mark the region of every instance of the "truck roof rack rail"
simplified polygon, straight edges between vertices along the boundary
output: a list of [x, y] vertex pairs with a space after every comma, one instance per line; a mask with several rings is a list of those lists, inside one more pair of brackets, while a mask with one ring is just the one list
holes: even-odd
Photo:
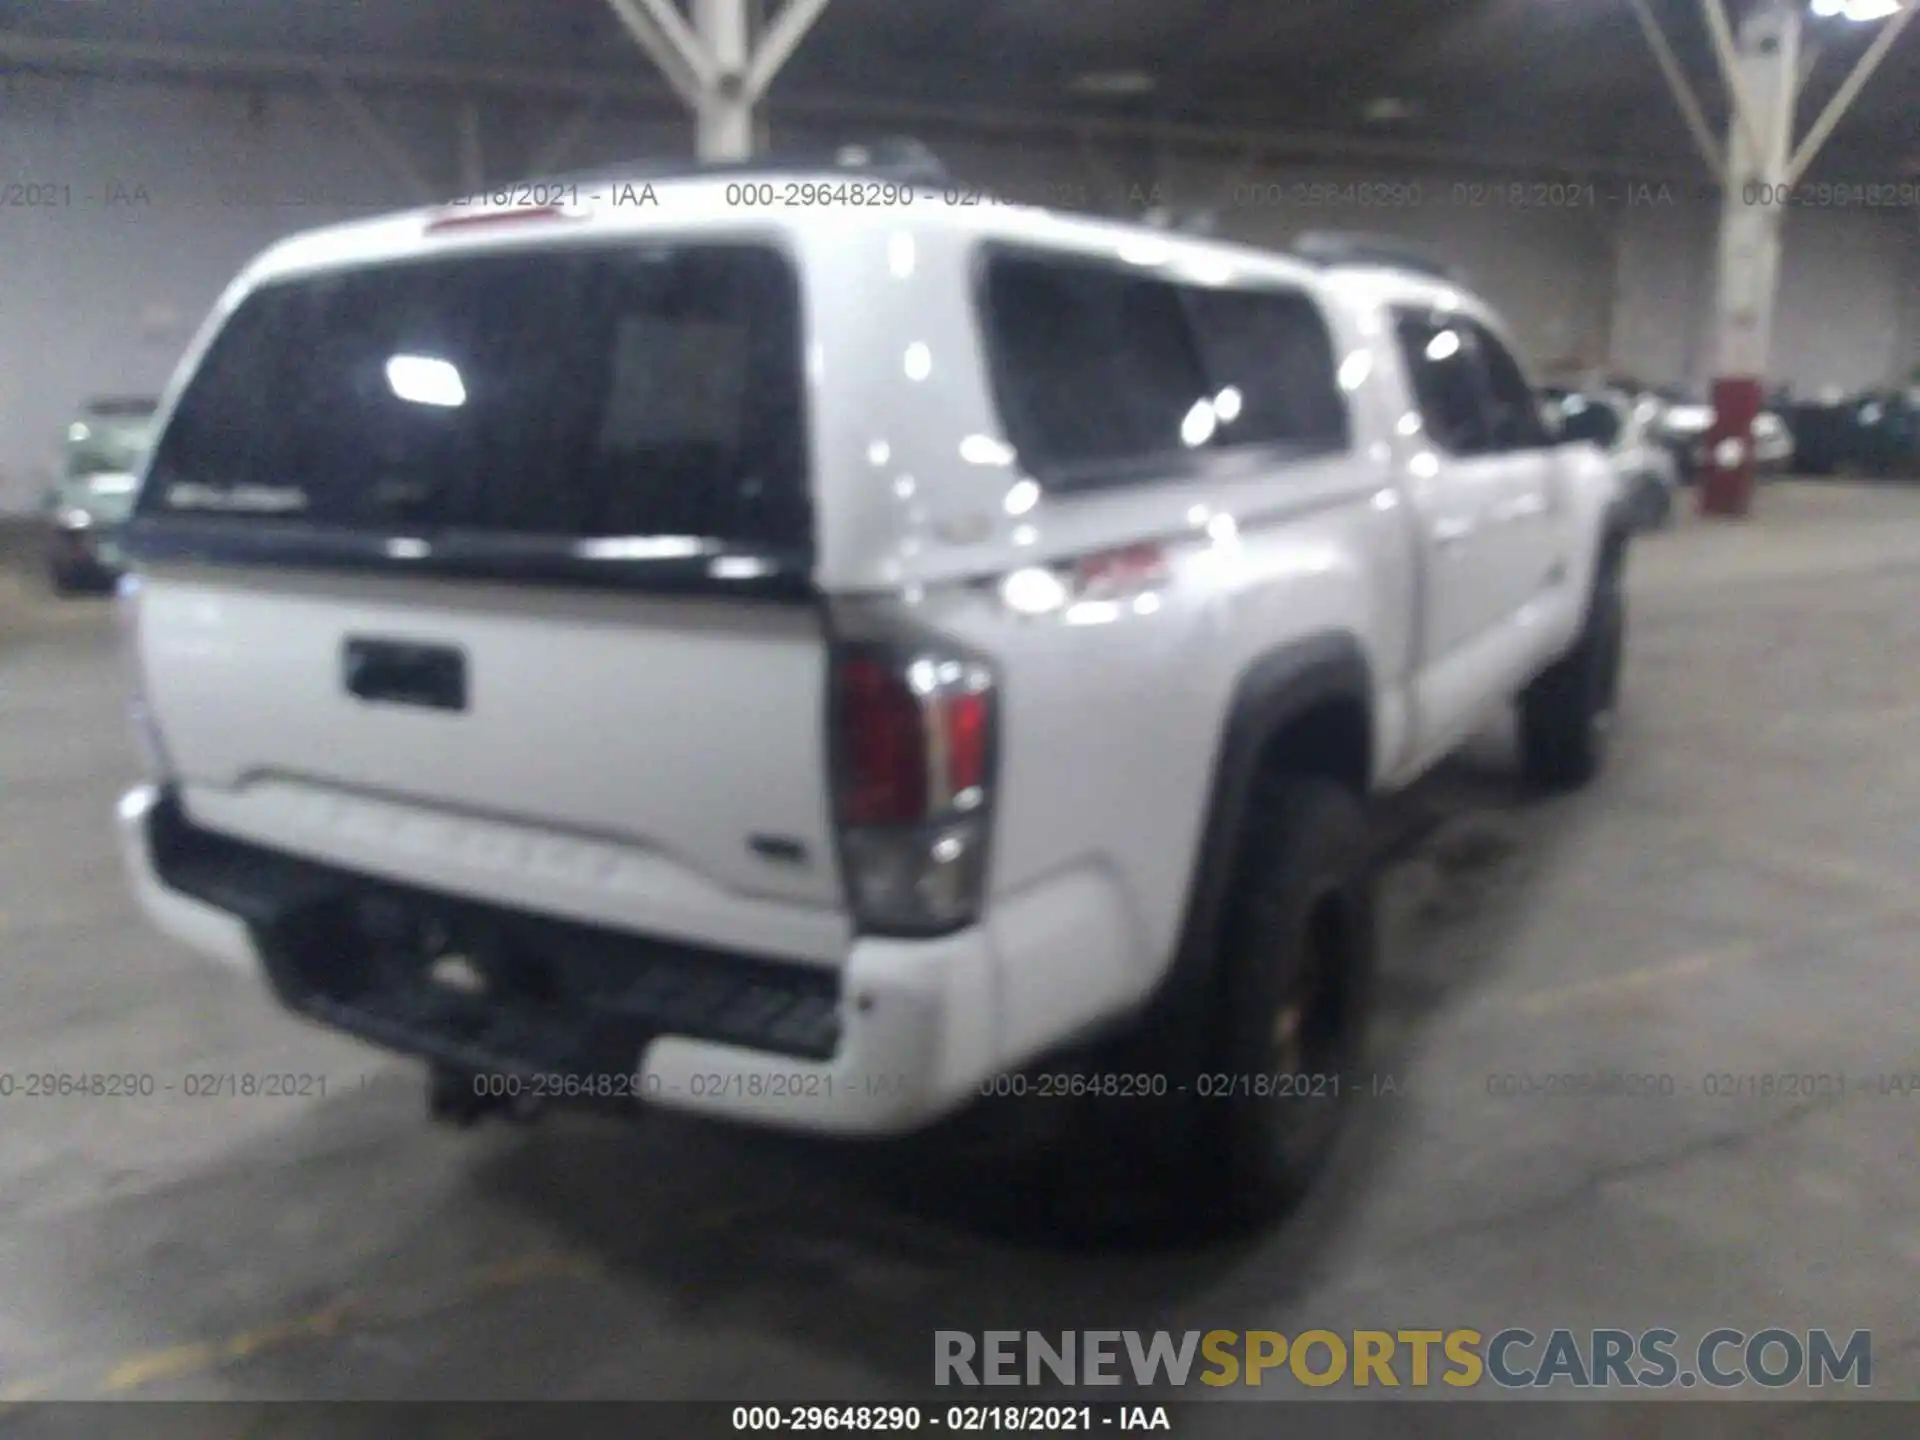
[[1292, 250], [1297, 257], [1322, 267], [1363, 266], [1403, 270], [1447, 280], [1458, 280], [1457, 273], [1430, 249], [1416, 242], [1393, 237], [1330, 231], [1316, 231], [1303, 234], [1295, 240]]
[[843, 144], [830, 150], [771, 154], [739, 160], [712, 162], [678, 158], [648, 159], [615, 162], [555, 177], [553, 183], [564, 185], [625, 182], [639, 183], [729, 175], [814, 175], [831, 172], [901, 184], [939, 186], [953, 183], [951, 174], [927, 146], [909, 137], [893, 137], [874, 141]]

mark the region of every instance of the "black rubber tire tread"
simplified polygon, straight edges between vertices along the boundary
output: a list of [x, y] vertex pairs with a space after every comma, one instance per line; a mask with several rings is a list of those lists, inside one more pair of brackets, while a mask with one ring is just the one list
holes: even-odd
[[1569, 651], [1532, 682], [1522, 694], [1519, 710], [1522, 769], [1528, 782], [1539, 789], [1559, 792], [1576, 790], [1590, 783], [1604, 766], [1610, 720], [1617, 702], [1619, 669], [1625, 641], [1626, 624], [1620, 562], [1612, 558], [1602, 567], [1579, 639]]

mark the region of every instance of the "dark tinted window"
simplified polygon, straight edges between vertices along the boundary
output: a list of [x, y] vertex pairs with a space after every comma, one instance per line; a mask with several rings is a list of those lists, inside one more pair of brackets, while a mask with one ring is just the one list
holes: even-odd
[[1547, 436], [1540, 417], [1534, 393], [1516, 359], [1498, 337], [1483, 326], [1473, 324], [1472, 328], [1487, 380], [1490, 406], [1491, 443], [1496, 450], [1536, 448], [1547, 444]]
[[211, 347], [164, 434], [142, 505], [149, 510], [260, 516], [377, 532], [450, 528], [562, 537], [674, 535], [788, 547], [809, 539], [797, 292], [789, 265], [770, 249], [705, 245], [698, 248], [471, 256], [296, 280], [263, 288], [244, 301]]
[[1012, 437], [1030, 468], [1076, 470], [1181, 451], [1183, 422], [1210, 391], [1174, 288], [1161, 282], [1099, 267], [1002, 256], [989, 263], [987, 303], [1001, 403]]
[[1476, 338], [1469, 326], [1449, 320], [1434, 320], [1404, 316], [1396, 322], [1399, 340], [1426, 431], [1440, 447], [1456, 455], [1479, 454], [1493, 448], [1493, 427], [1476, 350]]
[[[986, 316], [997, 397], [1008, 431], [1028, 467], [1048, 477], [1091, 481], [1130, 465], [1243, 444], [1291, 443], [1318, 447], [1345, 443], [1346, 411], [1335, 382], [1328, 333], [1309, 300], [1280, 292], [1211, 292], [1080, 260], [1001, 255], [988, 262]], [[1231, 388], [1233, 408], [1216, 403]]]
[[1195, 289], [1186, 295], [1206, 369], [1216, 396], [1230, 388], [1239, 398], [1238, 414], [1229, 421], [1223, 413], [1218, 444], [1295, 444], [1316, 448], [1347, 444], [1348, 413], [1337, 379], [1331, 339], [1317, 306], [1303, 294]]
[[1623, 426], [1623, 417], [1612, 405], [1602, 400], [1575, 394], [1560, 401], [1557, 406], [1560, 417], [1560, 435], [1563, 440], [1590, 442], [1610, 449], [1619, 439]]

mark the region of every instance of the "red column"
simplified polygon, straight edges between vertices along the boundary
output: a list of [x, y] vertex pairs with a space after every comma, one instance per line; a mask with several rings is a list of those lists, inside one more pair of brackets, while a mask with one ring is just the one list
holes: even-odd
[[[1723, 378], [1715, 381], [1712, 394], [1715, 418], [1706, 438], [1706, 454], [1698, 478], [1699, 510], [1702, 515], [1743, 518], [1751, 512], [1754, 483], [1752, 427], [1762, 408], [1763, 386], [1759, 378]], [[1721, 463], [1721, 448], [1728, 439], [1738, 441], [1738, 462], [1730, 467]]]

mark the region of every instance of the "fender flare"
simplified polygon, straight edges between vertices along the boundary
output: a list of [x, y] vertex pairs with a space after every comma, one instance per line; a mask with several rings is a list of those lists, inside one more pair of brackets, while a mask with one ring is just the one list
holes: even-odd
[[1237, 679], [1216, 747], [1205, 820], [1191, 866], [1183, 919], [1173, 959], [1147, 1006], [1154, 1019], [1178, 1025], [1203, 1013], [1216, 967], [1220, 929], [1229, 898], [1246, 819], [1254, 797], [1254, 780], [1265, 745], [1290, 723], [1327, 701], [1357, 703], [1367, 717], [1365, 786], [1371, 784], [1374, 755], [1374, 679], [1359, 640], [1347, 632], [1329, 632], [1275, 646], [1248, 665]]

